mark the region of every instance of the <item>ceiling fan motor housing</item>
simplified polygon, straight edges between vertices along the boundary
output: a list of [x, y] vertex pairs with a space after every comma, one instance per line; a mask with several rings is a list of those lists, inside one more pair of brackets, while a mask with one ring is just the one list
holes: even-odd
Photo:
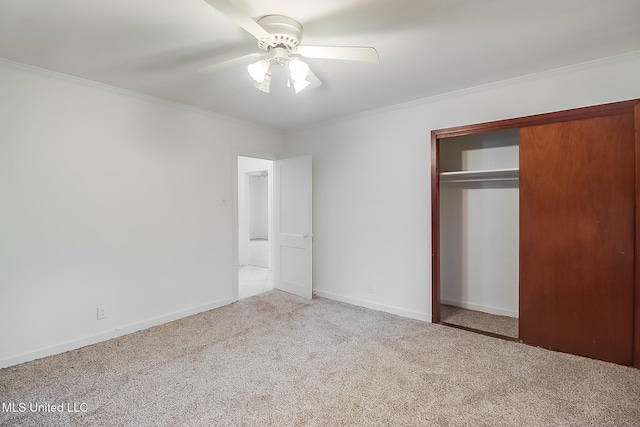
[[281, 15], [268, 15], [259, 19], [257, 23], [265, 29], [271, 35], [270, 39], [263, 39], [258, 41], [258, 46], [265, 51], [269, 51], [273, 48], [283, 48], [290, 52], [294, 51], [300, 44], [302, 36], [302, 25], [295, 20], [289, 17]]

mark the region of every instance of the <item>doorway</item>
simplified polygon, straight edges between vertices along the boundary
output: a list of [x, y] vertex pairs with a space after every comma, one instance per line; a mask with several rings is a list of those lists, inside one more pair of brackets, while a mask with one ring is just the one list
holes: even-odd
[[238, 292], [239, 300], [273, 290], [274, 284], [271, 258], [272, 246], [272, 222], [273, 162], [269, 160], [238, 156], [238, 274]]

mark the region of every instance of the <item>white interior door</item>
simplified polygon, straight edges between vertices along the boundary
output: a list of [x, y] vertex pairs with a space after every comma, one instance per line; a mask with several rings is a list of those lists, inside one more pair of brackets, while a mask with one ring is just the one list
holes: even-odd
[[296, 157], [275, 162], [274, 197], [274, 247], [273, 260], [275, 287], [282, 290], [311, 300], [312, 293], [312, 156]]

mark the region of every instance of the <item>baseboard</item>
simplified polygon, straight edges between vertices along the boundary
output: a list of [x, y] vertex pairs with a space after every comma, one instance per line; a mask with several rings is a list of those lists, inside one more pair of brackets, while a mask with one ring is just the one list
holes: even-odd
[[236, 301], [236, 299], [230, 298], [179, 311], [141, 322], [83, 338], [44, 348], [39, 350], [0, 360], [0, 368], [4, 368], [15, 365], [57, 354], [105, 341], [125, 335], [155, 326], [161, 325], [182, 318], [227, 305]]
[[370, 301], [349, 297], [329, 292], [314, 290], [314, 292], [317, 296], [358, 306], [360, 306], [374, 310], [386, 312], [404, 317], [429, 322], [433, 321], [431, 315], [382, 304], [377, 303]]
[[516, 311], [493, 307], [480, 305], [466, 302], [462, 302], [444, 299], [440, 299], [442, 304], [450, 305], [467, 309], [496, 315], [512, 317], [513, 318], [518, 318], [519, 316], [518, 312]]

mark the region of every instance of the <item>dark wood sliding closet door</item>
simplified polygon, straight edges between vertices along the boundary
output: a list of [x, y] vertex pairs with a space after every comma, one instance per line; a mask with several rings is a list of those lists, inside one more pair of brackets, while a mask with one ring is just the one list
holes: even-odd
[[633, 361], [635, 209], [635, 144], [633, 113], [520, 128], [520, 339], [528, 344], [628, 365]]
[[[640, 369], [640, 255], [636, 251], [635, 286], [635, 295], [634, 316], [635, 320], [634, 333], [634, 361], [633, 366]], [[636, 104], [634, 108], [635, 124], [636, 164], [636, 229], [635, 233], [636, 239], [636, 248], [640, 248], [640, 197], [637, 196], [640, 191], [640, 153], [638, 147], [640, 147], [640, 104]]]

